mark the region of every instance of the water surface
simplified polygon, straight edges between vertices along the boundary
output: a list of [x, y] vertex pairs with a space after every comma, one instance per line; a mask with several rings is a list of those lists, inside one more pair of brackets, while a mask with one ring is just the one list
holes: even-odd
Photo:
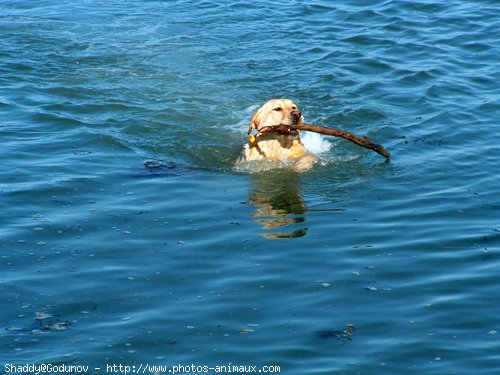
[[[498, 166], [499, 73], [500, 22], [497, 1], [291, 1], [278, 4], [266, 0], [230, 2], [192, 1], [15, 1], [0, 1], [0, 137], [1, 141], [0, 292], [1, 304], [0, 364], [42, 363], [88, 365], [91, 373], [103, 374], [106, 364], [225, 365], [277, 365], [284, 374], [496, 374], [500, 371], [499, 267], [500, 241]], [[390, 161], [341, 139], [310, 137], [308, 144], [321, 160], [310, 172], [298, 174], [284, 168], [255, 172], [233, 168], [253, 111], [272, 96], [296, 100], [308, 122], [347, 130], [383, 144], [394, 155]]]

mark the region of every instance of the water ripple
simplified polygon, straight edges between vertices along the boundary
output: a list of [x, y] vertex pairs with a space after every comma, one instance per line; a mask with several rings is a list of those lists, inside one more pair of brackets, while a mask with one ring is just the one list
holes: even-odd
[[[134, 365], [141, 362], [279, 364], [286, 373], [491, 373], [498, 367], [496, 301], [499, 238], [498, 147], [495, 137], [499, 113], [498, 14], [496, 1], [413, 1], [299, 2], [245, 1], [105, 2], [2, 1], [0, 7], [0, 136], [2, 140], [0, 186], [3, 201], [0, 231], [2, 256], [0, 296], [5, 303], [2, 342], [8, 361], [68, 363], [102, 366], [104, 361]], [[311, 171], [298, 175], [284, 168], [251, 173], [233, 167], [254, 109], [270, 97], [289, 97], [298, 103], [307, 121], [366, 135], [391, 150], [391, 162], [344, 140], [324, 137], [311, 141], [321, 159]], [[40, 312], [68, 325], [66, 330], [48, 332], [36, 318]], [[350, 338], [339, 334], [351, 324], [354, 329]]]

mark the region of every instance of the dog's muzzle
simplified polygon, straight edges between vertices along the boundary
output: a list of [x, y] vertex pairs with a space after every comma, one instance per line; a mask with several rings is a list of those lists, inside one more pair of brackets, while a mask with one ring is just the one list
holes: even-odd
[[298, 124], [302, 116], [302, 115], [300, 111], [294, 110], [296, 111], [292, 111], [290, 114], [292, 118], [292, 121], [294, 125]]

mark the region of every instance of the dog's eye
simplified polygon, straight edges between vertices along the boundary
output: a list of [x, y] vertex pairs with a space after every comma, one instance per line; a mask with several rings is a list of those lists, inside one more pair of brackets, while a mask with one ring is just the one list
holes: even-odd
[[292, 110], [297, 110], [297, 107], [296, 106], [292, 106]]
[[281, 112], [282, 110], [282, 108], [281, 107], [277, 107], [273, 109], [274, 111]]

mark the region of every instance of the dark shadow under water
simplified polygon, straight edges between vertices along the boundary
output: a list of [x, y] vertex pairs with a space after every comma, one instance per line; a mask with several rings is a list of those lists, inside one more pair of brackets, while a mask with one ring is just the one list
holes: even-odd
[[[300, 178], [298, 173], [292, 171], [282, 170], [274, 170], [253, 175], [251, 180], [250, 191], [247, 202], [250, 206], [255, 207], [255, 211], [251, 215], [257, 223], [261, 224], [265, 232], [261, 233], [261, 236], [272, 239], [289, 238], [298, 238], [306, 235], [307, 231], [307, 227], [305, 227], [306, 218], [305, 213], [309, 210], [300, 191]], [[286, 227], [294, 227], [285, 231]], [[272, 231], [277, 229], [281, 231]]]

